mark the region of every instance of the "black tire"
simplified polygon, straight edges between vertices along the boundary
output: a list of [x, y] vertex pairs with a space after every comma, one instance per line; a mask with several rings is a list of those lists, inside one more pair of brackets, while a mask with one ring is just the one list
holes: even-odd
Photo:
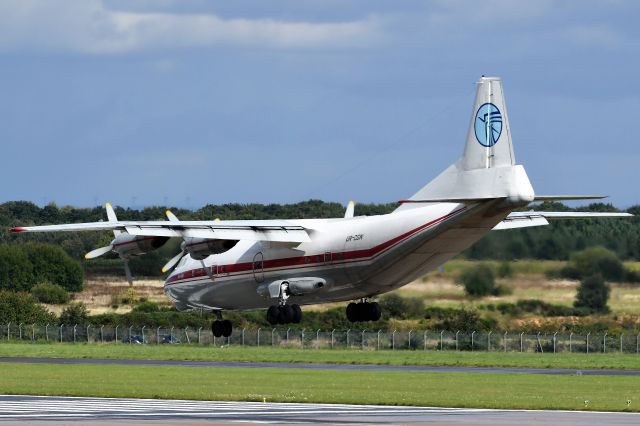
[[374, 302], [372, 303], [371, 304], [371, 321], [376, 321], [380, 320], [382, 312], [382, 309], [379, 304], [380, 303]]
[[358, 321], [357, 316], [358, 307], [357, 304], [352, 302], [353, 303], [349, 303], [346, 309], [346, 314], [347, 318], [350, 322], [354, 322]]
[[292, 322], [296, 324], [300, 323], [302, 319], [302, 312], [300, 306], [296, 304], [292, 304], [291, 307], [293, 311], [293, 315]]
[[288, 324], [293, 322], [294, 316], [294, 311], [291, 305], [285, 305], [281, 307], [281, 308], [283, 315], [283, 320], [284, 320], [283, 324]]
[[360, 322], [365, 322], [370, 320], [370, 303], [367, 302], [357, 303], [358, 308], [357, 311], [357, 320]]
[[221, 337], [223, 333], [222, 332], [222, 326], [221, 321], [215, 320], [212, 324], [212, 333], [214, 337]]
[[274, 305], [273, 305], [268, 308], [267, 313], [267, 320], [271, 325], [275, 325], [278, 324], [279, 312], [278, 306]]
[[231, 321], [227, 320], [223, 320], [222, 322], [221, 320], [221, 326], [222, 336], [226, 337], [230, 337], [232, 333], [232, 325]]

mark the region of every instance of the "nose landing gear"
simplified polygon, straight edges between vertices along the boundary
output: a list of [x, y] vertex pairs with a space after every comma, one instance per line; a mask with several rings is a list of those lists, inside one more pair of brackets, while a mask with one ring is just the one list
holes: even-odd
[[216, 311], [217, 319], [212, 322], [212, 333], [214, 337], [227, 337], [231, 336], [233, 328], [231, 321], [222, 319], [222, 315], [220, 311]]
[[382, 310], [379, 304], [376, 302], [363, 301], [358, 303], [349, 303], [346, 309], [346, 313], [347, 319], [351, 322], [358, 322], [375, 321], [379, 320], [381, 316]]

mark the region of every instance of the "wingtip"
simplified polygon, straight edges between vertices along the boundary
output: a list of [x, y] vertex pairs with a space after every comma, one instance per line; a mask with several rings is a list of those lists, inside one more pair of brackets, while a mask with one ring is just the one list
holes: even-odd
[[15, 233], [26, 232], [27, 230], [26, 228], [20, 227], [13, 227], [8, 231], [11, 233]]

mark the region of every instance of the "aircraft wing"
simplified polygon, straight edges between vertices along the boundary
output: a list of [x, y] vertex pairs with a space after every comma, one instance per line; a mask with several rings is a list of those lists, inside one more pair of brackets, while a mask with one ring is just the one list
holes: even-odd
[[178, 222], [164, 221], [117, 221], [35, 226], [10, 228], [10, 232], [48, 232], [71, 231], [93, 231], [116, 230], [124, 231], [132, 235], [167, 237], [177, 237], [182, 238], [186, 237], [231, 240], [245, 240], [301, 243], [310, 241], [309, 230], [305, 227], [293, 224], [285, 220], [240, 220], [236, 221], [182, 221]]
[[603, 213], [593, 212], [558, 212], [536, 211], [528, 211], [526, 212], [512, 212], [502, 221], [495, 226], [492, 230], [499, 230], [520, 228], [529, 227], [544, 226], [549, 224], [548, 220], [575, 219], [604, 218], [624, 218], [633, 217], [633, 215], [628, 213], [623, 213], [607, 212]]

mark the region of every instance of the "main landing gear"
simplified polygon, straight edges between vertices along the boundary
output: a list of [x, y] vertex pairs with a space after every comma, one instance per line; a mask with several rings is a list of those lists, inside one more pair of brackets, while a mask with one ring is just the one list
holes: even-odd
[[212, 324], [212, 333], [214, 337], [227, 337], [231, 336], [233, 328], [231, 321], [227, 320], [223, 320], [220, 312], [216, 311], [217, 318]]
[[371, 302], [364, 301], [357, 303], [349, 303], [346, 309], [346, 313], [347, 319], [351, 322], [356, 322], [375, 321], [379, 320], [381, 316], [382, 310], [380, 306], [377, 302]]
[[302, 316], [302, 312], [300, 306], [296, 304], [289, 305], [283, 304], [285, 305], [273, 305], [268, 308], [267, 313], [267, 320], [271, 325], [295, 323], [296, 324], [301, 322]]

